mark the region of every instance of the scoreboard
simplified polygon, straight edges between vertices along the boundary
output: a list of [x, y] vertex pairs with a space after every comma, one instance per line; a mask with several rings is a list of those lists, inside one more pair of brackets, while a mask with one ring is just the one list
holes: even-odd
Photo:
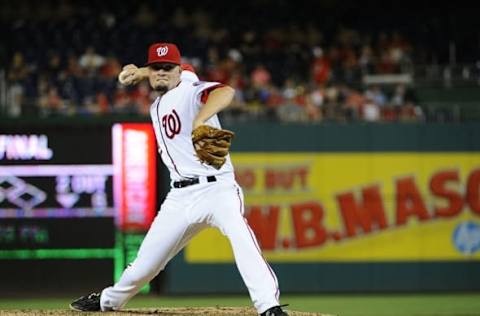
[[[156, 146], [151, 124], [122, 123], [106, 126], [74, 127], [70, 126], [24, 127], [0, 128], [0, 271], [14, 270], [18, 260], [30, 262], [28, 267], [39, 266], [38, 261], [55, 260], [48, 267], [66, 268], [69, 264], [64, 261], [103, 261], [103, 268], [96, 269], [98, 273], [113, 270], [117, 278], [126, 263], [124, 258], [132, 255], [125, 253], [124, 241], [126, 232], [143, 232], [148, 228], [156, 211]], [[8, 282], [9, 276], [0, 272], [3, 283]]]
[[96, 216], [114, 216], [113, 209], [112, 182], [113, 170], [111, 165], [37, 165], [33, 166], [0, 166], [0, 213], [0, 217], [34, 217], [95, 215]]
[[[102, 245], [112, 249], [114, 245], [114, 237], [112, 225], [115, 217], [113, 195], [112, 141], [107, 129], [99, 132], [97, 129], [59, 129], [52, 128], [26, 131], [22, 129], [15, 130], [8, 134], [0, 134], [0, 249], [59, 249], [79, 247], [94, 248], [100, 246], [80, 236], [94, 235], [101, 232], [110, 232], [109, 236], [102, 236]], [[73, 243], [65, 242], [76, 238], [79, 239]]]

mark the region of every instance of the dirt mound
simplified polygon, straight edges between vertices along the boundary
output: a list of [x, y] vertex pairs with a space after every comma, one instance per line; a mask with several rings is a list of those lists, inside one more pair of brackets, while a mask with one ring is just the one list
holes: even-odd
[[[94, 313], [77, 312], [69, 310], [0, 310], [0, 315], [12, 316], [29, 315], [27, 316], [36, 315], [42, 316], [47, 315], [55, 316], [62, 315], [93, 316], [93, 315], [112, 316], [137, 316], [148, 315], [171, 316], [203, 315], [204, 316], [259, 316], [253, 308], [249, 307], [202, 307], [200, 308], [164, 308], [132, 309], [127, 309], [116, 312]], [[291, 311], [287, 309], [288, 314], [291, 316], [334, 316], [325, 314], [304, 312]]]

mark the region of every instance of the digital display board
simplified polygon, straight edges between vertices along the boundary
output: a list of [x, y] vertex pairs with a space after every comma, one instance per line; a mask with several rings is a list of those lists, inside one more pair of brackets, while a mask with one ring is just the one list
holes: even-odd
[[48, 165], [39, 166], [0, 166], [0, 213], [0, 217], [53, 217], [76, 216], [114, 216], [113, 207], [112, 184], [113, 168], [108, 165]]
[[156, 154], [157, 148], [153, 129], [150, 124], [124, 123], [113, 125], [113, 143], [114, 187], [114, 197], [117, 214], [117, 223], [121, 230], [147, 231], [156, 213], [156, 185], [157, 181], [156, 168]]
[[112, 126], [93, 127], [33, 128], [24, 127], [11, 129], [6, 133], [0, 129], [0, 218], [114, 217], [118, 227], [124, 230], [147, 230], [156, 212], [156, 147], [154, 134], [151, 124], [137, 123], [119, 123]]
[[[20, 284], [31, 284], [30, 278], [39, 279], [57, 269], [59, 274], [67, 267], [74, 266], [78, 259], [86, 262], [82, 267], [104, 272], [109, 266], [114, 280], [118, 279], [129, 260], [135, 257], [138, 247], [156, 212], [156, 144], [151, 124], [135, 123], [120, 123], [115, 125], [79, 126], [0, 126], [0, 271], [14, 271], [26, 263], [33, 268], [30, 274], [21, 273], [18, 277], [10, 278], [1, 272], [0, 277], [5, 288], [26, 288]], [[92, 287], [80, 272], [77, 277], [69, 277], [73, 283]], [[131, 236], [140, 236], [133, 245]], [[141, 291], [149, 291], [147, 286]], [[95, 279], [101, 278], [100, 273]]]
[[115, 229], [112, 217], [103, 217], [99, 218], [91, 217], [85, 217], [83, 218], [8, 218], [0, 220], [0, 248], [6, 250], [31, 249], [75, 249], [82, 248], [86, 249], [99, 248], [113, 248], [115, 245]]
[[13, 131], [7, 134], [0, 134], [0, 218], [43, 217], [53, 218], [58, 217], [89, 217], [115, 216], [113, 201], [113, 172], [111, 148], [111, 137], [109, 129], [100, 130], [96, 129], [70, 129], [66, 130], [51, 128], [26, 134], [23, 130]]
[[28, 126], [12, 127], [7, 130], [0, 128], [0, 257], [6, 258], [15, 250], [28, 249], [32, 250], [71, 249], [110, 249], [115, 247], [115, 236], [117, 229], [143, 231], [147, 231], [156, 211], [156, 148], [154, 135], [151, 124], [134, 123], [121, 123], [110, 126], [62, 126], [34, 127]]

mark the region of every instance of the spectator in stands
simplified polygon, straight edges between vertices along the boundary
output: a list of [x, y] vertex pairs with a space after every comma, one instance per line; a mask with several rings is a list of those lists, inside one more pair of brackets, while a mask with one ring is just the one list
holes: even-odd
[[58, 87], [61, 86], [62, 82], [63, 70], [63, 66], [61, 63], [61, 59], [60, 55], [56, 52], [51, 52], [49, 55], [48, 63], [44, 70], [42, 71], [46, 76], [49, 83], [53, 85]]
[[27, 78], [31, 71], [30, 67], [25, 63], [24, 57], [21, 52], [16, 52], [13, 56], [11, 63], [11, 66], [8, 72], [7, 78], [9, 82], [7, 112], [7, 114], [12, 117], [17, 117], [21, 115], [22, 111], [22, 105], [24, 104], [25, 90], [25, 86]]
[[135, 16], [134, 21], [137, 25], [143, 28], [148, 28], [153, 26], [156, 22], [156, 18], [155, 11], [146, 3], [142, 3], [139, 8]]
[[362, 75], [371, 74], [373, 74], [375, 70], [375, 64], [376, 62], [372, 47], [368, 44], [366, 44], [362, 46], [361, 52], [358, 60], [358, 64], [360, 68]]
[[41, 84], [39, 97], [40, 113], [43, 116], [53, 116], [61, 114], [66, 114], [67, 109], [65, 105], [64, 101], [59, 94], [57, 88], [46, 83], [46, 85], [42, 87], [43, 84]]
[[[321, 23], [315, 19], [315, 13], [301, 20], [283, 21], [279, 23], [265, 23], [241, 10], [234, 12], [240, 17], [237, 24], [231, 22], [231, 15], [227, 12], [207, 11], [199, 5], [193, 5], [187, 10], [175, 3], [139, 1], [120, 3], [110, 1], [97, 3], [87, 6], [79, 2], [61, 1], [57, 10], [49, 3], [38, 3], [32, 0], [20, 2], [17, 10], [12, 10], [9, 3], [0, 3], [0, 12], [11, 32], [5, 38], [7, 46], [24, 50], [7, 52], [12, 60], [7, 76], [10, 101], [7, 115], [18, 116], [27, 98], [36, 97], [31, 103], [45, 112], [118, 113], [147, 114], [147, 101], [150, 96], [145, 89], [130, 91], [117, 86], [116, 78], [122, 63], [131, 62], [136, 50], [142, 49], [142, 44], [151, 42], [151, 38], [163, 34], [176, 38], [185, 38], [183, 45], [186, 52], [198, 60], [199, 78], [231, 84], [237, 91], [235, 103], [241, 111], [237, 111], [238, 115], [250, 111], [257, 115], [276, 117], [277, 109], [284, 104], [302, 112], [310, 120], [343, 121], [347, 115], [350, 119], [377, 120], [378, 109], [382, 119], [397, 120], [419, 111], [404, 110], [417, 107], [417, 100], [409, 96], [409, 89], [396, 91], [388, 101], [382, 87], [374, 86], [361, 93], [359, 89], [361, 76], [374, 73], [389, 74], [403, 71], [411, 61], [415, 48], [402, 33], [385, 30], [364, 30], [343, 27], [340, 23], [329, 29], [328, 36], [323, 37]], [[31, 52], [50, 51], [46, 66], [41, 54]], [[399, 113], [388, 113], [388, 104], [396, 104]], [[133, 14], [132, 19], [117, 23], [127, 14]], [[118, 55], [108, 55], [109, 51], [115, 51]], [[37, 9], [41, 14], [32, 16]]]
[[114, 96], [112, 112], [114, 113], [121, 114], [131, 114], [136, 113], [137, 109], [135, 105], [129, 92], [125, 86], [118, 84], [118, 86]]
[[64, 80], [63, 95], [66, 99], [70, 100], [70, 103], [76, 107], [79, 107], [83, 99], [81, 88], [81, 84], [84, 79], [84, 73], [78, 62], [77, 56], [72, 54], [68, 56], [67, 62], [67, 66], [64, 72], [65, 79]]
[[384, 107], [385, 106], [387, 102], [387, 98], [385, 94], [379, 85], [375, 84], [368, 87], [367, 88], [364, 93], [365, 97], [369, 99], [378, 106], [380, 107]]
[[368, 97], [366, 97], [363, 106], [363, 116], [362, 114], [363, 120], [364, 120], [368, 122], [375, 122], [380, 120], [381, 116], [380, 107], [376, 104], [372, 98]]
[[86, 72], [88, 76], [92, 76], [96, 75], [101, 67], [105, 64], [106, 60], [104, 57], [96, 53], [95, 48], [92, 46], [88, 46], [83, 55], [80, 56], [79, 63], [80, 67]]
[[149, 115], [150, 111], [150, 106], [152, 102], [153, 102], [155, 98], [152, 91], [150, 90], [149, 85], [147, 81], [143, 81], [138, 84], [136, 88], [131, 93], [132, 102], [135, 107], [131, 110], [137, 113], [143, 115]]
[[311, 107], [309, 111], [310, 113], [309, 114], [310, 118], [314, 121], [320, 121], [324, 118], [323, 117], [324, 106], [326, 102], [325, 89], [323, 86], [319, 87], [320, 86], [314, 86], [310, 89], [308, 97], [308, 103]]
[[312, 77], [314, 82], [319, 85], [325, 85], [331, 77], [330, 62], [326, 55], [325, 57], [322, 47], [313, 47], [313, 54], [314, 58], [312, 66]]
[[252, 72], [251, 75], [251, 82], [254, 88], [261, 89], [267, 87], [269, 83], [270, 85], [271, 79], [271, 75], [267, 68], [262, 64], [258, 64]]
[[397, 84], [395, 87], [394, 92], [391, 98], [390, 102], [394, 107], [398, 107], [402, 106], [405, 102], [406, 94], [406, 88], [404, 84]]
[[365, 103], [365, 98], [358, 90], [351, 88], [346, 85], [342, 85], [341, 91], [344, 101], [344, 105], [343, 107], [345, 112], [345, 116], [348, 121], [359, 119], [363, 117], [363, 107]]

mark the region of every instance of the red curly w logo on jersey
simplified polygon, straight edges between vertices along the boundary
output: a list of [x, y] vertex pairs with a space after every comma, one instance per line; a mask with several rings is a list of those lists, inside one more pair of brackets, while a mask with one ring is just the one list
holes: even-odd
[[176, 111], [174, 110], [171, 112], [174, 114], [168, 114], [163, 116], [162, 119], [162, 125], [164, 129], [165, 133], [165, 135], [170, 139], [174, 139], [175, 135], [180, 133], [181, 129], [181, 122], [179, 117]]

